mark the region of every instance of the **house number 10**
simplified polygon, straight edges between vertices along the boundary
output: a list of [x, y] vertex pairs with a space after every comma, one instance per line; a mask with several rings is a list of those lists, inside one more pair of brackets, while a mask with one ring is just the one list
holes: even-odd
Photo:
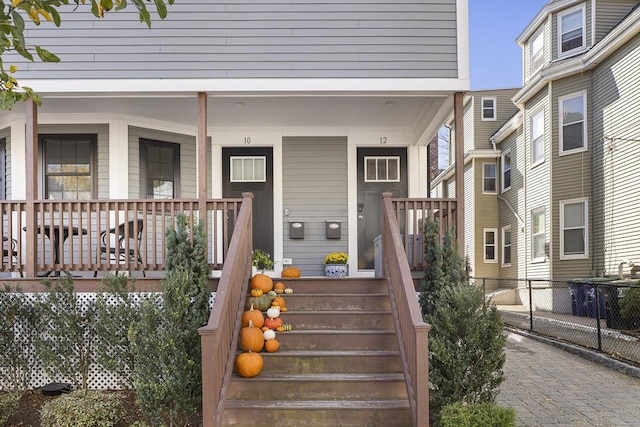
[[244, 144], [251, 144], [251, 137], [246, 136], [242, 139], [244, 140]]

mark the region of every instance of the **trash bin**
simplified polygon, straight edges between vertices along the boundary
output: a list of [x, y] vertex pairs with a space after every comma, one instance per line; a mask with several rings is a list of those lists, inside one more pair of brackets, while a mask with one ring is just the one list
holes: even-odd
[[626, 322], [621, 317], [619, 303], [619, 286], [612, 285], [608, 285], [603, 287], [605, 310], [606, 325], [608, 328], [619, 329], [627, 329]]
[[[599, 314], [601, 319], [605, 319], [605, 305], [602, 285], [597, 285], [590, 283], [584, 283], [584, 290], [586, 310], [586, 315], [591, 318], [596, 318]], [[596, 291], [598, 292], [597, 299], [599, 307], [599, 312], [596, 304]]]
[[570, 281], [566, 284], [568, 284], [572, 307], [572, 314], [579, 316], [586, 316], [587, 314], [585, 296], [585, 283], [578, 281]]

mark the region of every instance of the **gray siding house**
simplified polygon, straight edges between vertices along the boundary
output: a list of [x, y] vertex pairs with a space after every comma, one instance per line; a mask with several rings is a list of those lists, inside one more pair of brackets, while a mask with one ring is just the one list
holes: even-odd
[[[134, 7], [95, 19], [86, 7], [63, 7], [61, 28], [45, 22], [38, 26], [27, 24], [26, 39], [59, 55], [61, 63], [26, 62], [19, 56], [6, 55], [5, 63], [18, 65], [17, 79], [42, 95], [42, 107], [22, 105], [0, 113], [0, 139], [4, 157], [5, 200], [112, 200], [240, 197], [244, 191], [254, 193], [254, 247], [271, 253], [278, 273], [286, 259], [300, 268], [305, 276], [323, 275], [323, 256], [332, 251], [348, 251], [350, 276], [369, 276], [374, 274], [374, 239], [380, 232], [380, 193], [390, 191], [398, 197], [427, 197], [427, 145], [447, 119], [453, 107], [454, 95], [469, 90], [467, 0], [305, 2], [186, 0], [171, 5], [166, 20], [154, 19], [151, 28], [139, 23]], [[327, 235], [327, 223], [338, 224], [340, 233]], [[35, 117], [36, 132], [29, 131]]]

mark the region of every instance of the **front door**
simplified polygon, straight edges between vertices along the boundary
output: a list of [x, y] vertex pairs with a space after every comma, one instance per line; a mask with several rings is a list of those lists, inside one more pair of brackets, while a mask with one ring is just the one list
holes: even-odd
[[223, 159], [222, 171], [223, 175], [223, 198], [234, 198], [241, 197], [243, 192], [253, 192], [253, 249], [260, 249], [268, 253], [273, 257], [273, 220], [273, 176], [272, 147], [254, 147], [250, 148], [240, 147], [230, 147], [222, 149]]
[[357, 202], [358, 228], [358, 269], [374, 269], [374, 239], [382, 233], [382, 192], [391, 192], [394, 197], [408, 197], [407, 180], [407, 148], [357, 148], [357, 163], [358, 187], [357, 192], [358, 198]]

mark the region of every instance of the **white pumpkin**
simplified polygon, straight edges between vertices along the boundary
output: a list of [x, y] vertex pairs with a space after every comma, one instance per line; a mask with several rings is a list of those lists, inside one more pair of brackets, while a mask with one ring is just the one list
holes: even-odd
[[267, 311], [266, 313], [268, 317], [274, 319], [280, 316], [280, 309], [277, 307], [270, 307]]
[[275, 339], [276, 335], [275, 331], [271, 330], [272, 329], [268, 329], [263, 332], [264, 338], [266, 340], [268, 340]]

